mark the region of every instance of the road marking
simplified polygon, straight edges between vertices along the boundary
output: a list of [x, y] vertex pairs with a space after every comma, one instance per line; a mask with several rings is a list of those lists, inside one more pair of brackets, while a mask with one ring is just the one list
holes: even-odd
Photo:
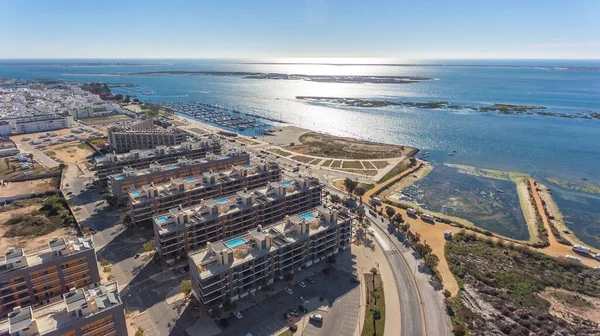
[[373, 228], [369, 228], [374, 235], [376, 239], [381, 247], [383, 251], [389, 252], [390, 251], [394, 251], [394, 249], [388, 239], [382, 235], [379, 231], [379, 230]]

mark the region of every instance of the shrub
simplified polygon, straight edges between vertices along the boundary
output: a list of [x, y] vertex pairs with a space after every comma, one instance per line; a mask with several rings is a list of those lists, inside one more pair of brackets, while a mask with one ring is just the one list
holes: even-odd
[[295, 324], [294, 324], [290, 326], [289, 329], [292, 333], [294, 333], [298, 330], [298, 326]]
[[138, 327], [136, 331], [135, 336], [143, 336], [145, 331], [142, 327]]

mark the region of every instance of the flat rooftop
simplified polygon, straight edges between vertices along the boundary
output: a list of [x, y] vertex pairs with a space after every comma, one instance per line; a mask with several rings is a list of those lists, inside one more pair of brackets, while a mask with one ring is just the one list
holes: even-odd
[[[272, 165], [267, 165], [266, 168], [261, 168], [260, 165], [253, 166], [249, 165], [244, 166], [235, 166], [230, 170], [218, 172], [207, 172], [197, 176], [181, 178], [177, 178], [165, 183], [152, 185], [146, 185], [130, 191], [129, 195], [131, 202], [135, 204], [149, 201], [153, 199], [172, 195], [177, 193], [188, 192], [205, 188], [211, 186], [234, 181], [241, 181], [248, 177], [257, 176], [265, 173], [272, 169], [278, 169]], [[158, 192], [158, 196], [149, 197], [146, 191], [153, 188]], [[177, 186], [184, 184], [185, 191], [179, 191]], [[241, 173], [245, 171], [246, 177]]]
[[150, 166], [149, 168], [141, 169], [124, 169], [123, 173], [119, 174], [110, 175], [109, 178], [116, 180], [122, 180], [129, 177], [134, 177], [147, 175], [159, 171], [167, 171], [179, 169], [185, 167], [204, 164], [211, 162], [225, 160], [235, 157], [240, 156], [247, 155], [244, 151], [239, 153], [220, 156], [208, 154], [206, 158], [191, 160], [185, 159], [181, 159], [176, 163], [164, 165], [155, 164]]
[[[150, 149], [132, 150], [126, 153], [118, 154], [108, 154], [103, 156], [99, 156], [95, 158], [97, 164], [101, 166], [105, 165], [109, 166], [117, 163], [130, 162], [145, 158], [159, 157], [162, 155], [167, 155], [183, 153], [194, 150], [210, 148], [215, 143], [221, 143], [217, 140], [210, 139], [206, 140], [185, 142], [174, 146], [160, 146]], [[164, 154], [161, 153], [161, 147], [164, 152]], [[110, 162], [110, 157], [114, 158]]]
[[[82, 237], [69, 239], [61, 238], [54, 238], [48, 242], [48, 245], [37, 249], [27, 251], [23, 251], [23, 249], [17, 248], [10, 249], [6, 254], [0, 257], [0, 267], [5, 266], [6, 267], [12, 263], [14, 268], [10, 268], [0, 271], [0, 274], [7, 273], [17, 269], [34, 266], [48, 262], [53, 259], [62, 258], [86, 250], [92, 249], [94, 248], [92, 236]], [[14, 264], [19, 260], [22, 260], [21, 265], [18, 266]], [[56, 252], [61, 251], [60, 257]]]
[[[282, 248], [290, 244], [307, 239], [311, 236], [336, 226], [340, 223], [351, 218], [343, 214], [337, 214], [337, 221], [327, 219], [327, 214], [332, 215], [333, 210], [320, 206], [301, 214], [290, 216], [275, 224], [262, 228], [255, 228], [243, 234], [212, 243], [202, 250], [189, 254], [189, 256], [197, 266], [200, 273], [200, 278], [207, 278], [225, 271], [229, 269]], [[233, 261], [221, 265], [216, 256], [221, 252], [229, 252], [233, 254]], [[271, 240], [271, 248], [260, 248], [256, 242], [266, 239], [267, 234]], [[308, 233], [300, 233], [297, 228], [304, 223], [308, 224]]]
[[13, 333], [28, 327], [35, 321], [40, 335], [44, 335], [50, 332], [64, 327], [74, 321], [81, 319], [83, 317], [73, 316], [69, 313], [81, 309], [85, 318], [119, 305], [122, 303], [116, 282], [112, 282], [89, 290], [77, 289], [63, 295], [63, 300], [34, 309], [27, 307], [21, 308], [21, 312], [16, 312], [10, 313], [8, 318], [0, 322], [0, 332], [9, 331]]
[[[287, 197], [309, 190], [316, 185], [307, 179], [299, 179], [291, 181], [272, 182], [266, 187], [251, 191], [239, 192], [233, 195], [216, 199], [209, 199], [203, 200], [201, 204], [196, 206], [179, 209], [175, 208], [166, 213], [158, 215], [153, 217], [153, 221], [159, 230], [159, 234], [164, 234], [172, 232], [178, 232], [189, 226], [204, 222], [209, 222], [220, 216], [223, 216], [244, 209]], [[188, 218], [187, 223], [178, 223], [178, 214], [182, 214]], [[217, 214], [210, 210], [217, 207]], [[248, 199], [249, 203], [245, 203], [244, 199]]]

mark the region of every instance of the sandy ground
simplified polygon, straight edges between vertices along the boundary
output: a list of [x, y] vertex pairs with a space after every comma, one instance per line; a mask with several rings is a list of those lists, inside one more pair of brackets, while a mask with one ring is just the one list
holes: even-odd
[[[44, 134], [47, 133], [47, 132], [38, 132], [36, 133], [32, 133], [15, 135], [10, 137], [15, 143], [18, 143], [22, 141], [22, 138], [27, 137], [31, 139], [39, 139], [39, 136]], [[53, 132], [57, 133], [57, 136], [52, 138], [54, 138], [66, 135], [72, 135], [75, 133], [72, 133], [70, 128], [69, 128], [64, 129], [51, 131], [47, 131], [49, 132]], [[74, 123], [75, 127], [78, 127], [78, 125]], [[43, 144], [47, 144], [48, 143], [42, 142]]]
[[528, 184], [528, 180], [523, 180], [516, 183], [517, 188], [517, 192], [519, 199], [521, 208], [525, 219], [527, 224], [531, 242], [535, 242], [539, 241], [539, 233], [537, 228], [535, 208], [534, 207], [529, 196], [529, 192], [527, 188]]
[[55, 145], [49, 146], [43, 149], [44, 152], [53, 151], [55, 154], [54, 158], [63, 162], [68, 163], [88, 163], [88, 156], [95, 154], [91, 148], [78, 148], [79, 141], [75, 141], [73, 142], [68, 142]]
[[[573, 292], [568, 291], [561, 289], [548, 288], [538, 295], [546, 300], [551, 304], [550, 310], [551, 314], [564, 319], [568, 321], [572, 321], [577, 318], [584, 318], [600, 324], [600, 299]], [[582, 298], [591, 304], [593, 307], [578, 307], [561, 301], [551, 294], [555, 291], [574, 296], [576, 295]]]
[[39, 193], [43, 193], [47, 191], [54, 191], [58, 189], [58, 178], [45, 178], [47, 179], [42, 179], [19, 182], [12, 182], [8, 183], [4, 186], [0, 186], [0, 197], [4, 197], [13, 196], [21, 194]]
[[71, 228], [62, 228], [43, 236], [31, 237], [21, 237], [7, 238], [3, 236], [6, 231], [4, 224], [5, 222], [10, 219], [12, 215], [16, 215], [25, 214], [40, 208], [39, 204], [0, 213], [0, 255], [3, 255], [7, 251], [9, 247], [19, 247], [25, 249], [26, 251], [38, 248], [46, 245], [48, 241], [54, 237], [76, 237], [76, 232]]

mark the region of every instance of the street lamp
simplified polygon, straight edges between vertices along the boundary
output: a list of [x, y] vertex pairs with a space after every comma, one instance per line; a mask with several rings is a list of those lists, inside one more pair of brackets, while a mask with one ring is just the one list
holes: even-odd
[[[307, 303], [308, 305], [308, 301], [305, 301], [303, 297], [301, 295], [300, 298], [303, 304], [302, 305], [302, 314], [304, 315], [304, 313], [307, 309], [306, 306]], [[303, 335], [303, 332], [305, 328], [305, 324], [303, 321], [302, 326], [301, 336]], [[306, 316], [304, 316], [303, 315], [303, 320], [305, 320]]]

